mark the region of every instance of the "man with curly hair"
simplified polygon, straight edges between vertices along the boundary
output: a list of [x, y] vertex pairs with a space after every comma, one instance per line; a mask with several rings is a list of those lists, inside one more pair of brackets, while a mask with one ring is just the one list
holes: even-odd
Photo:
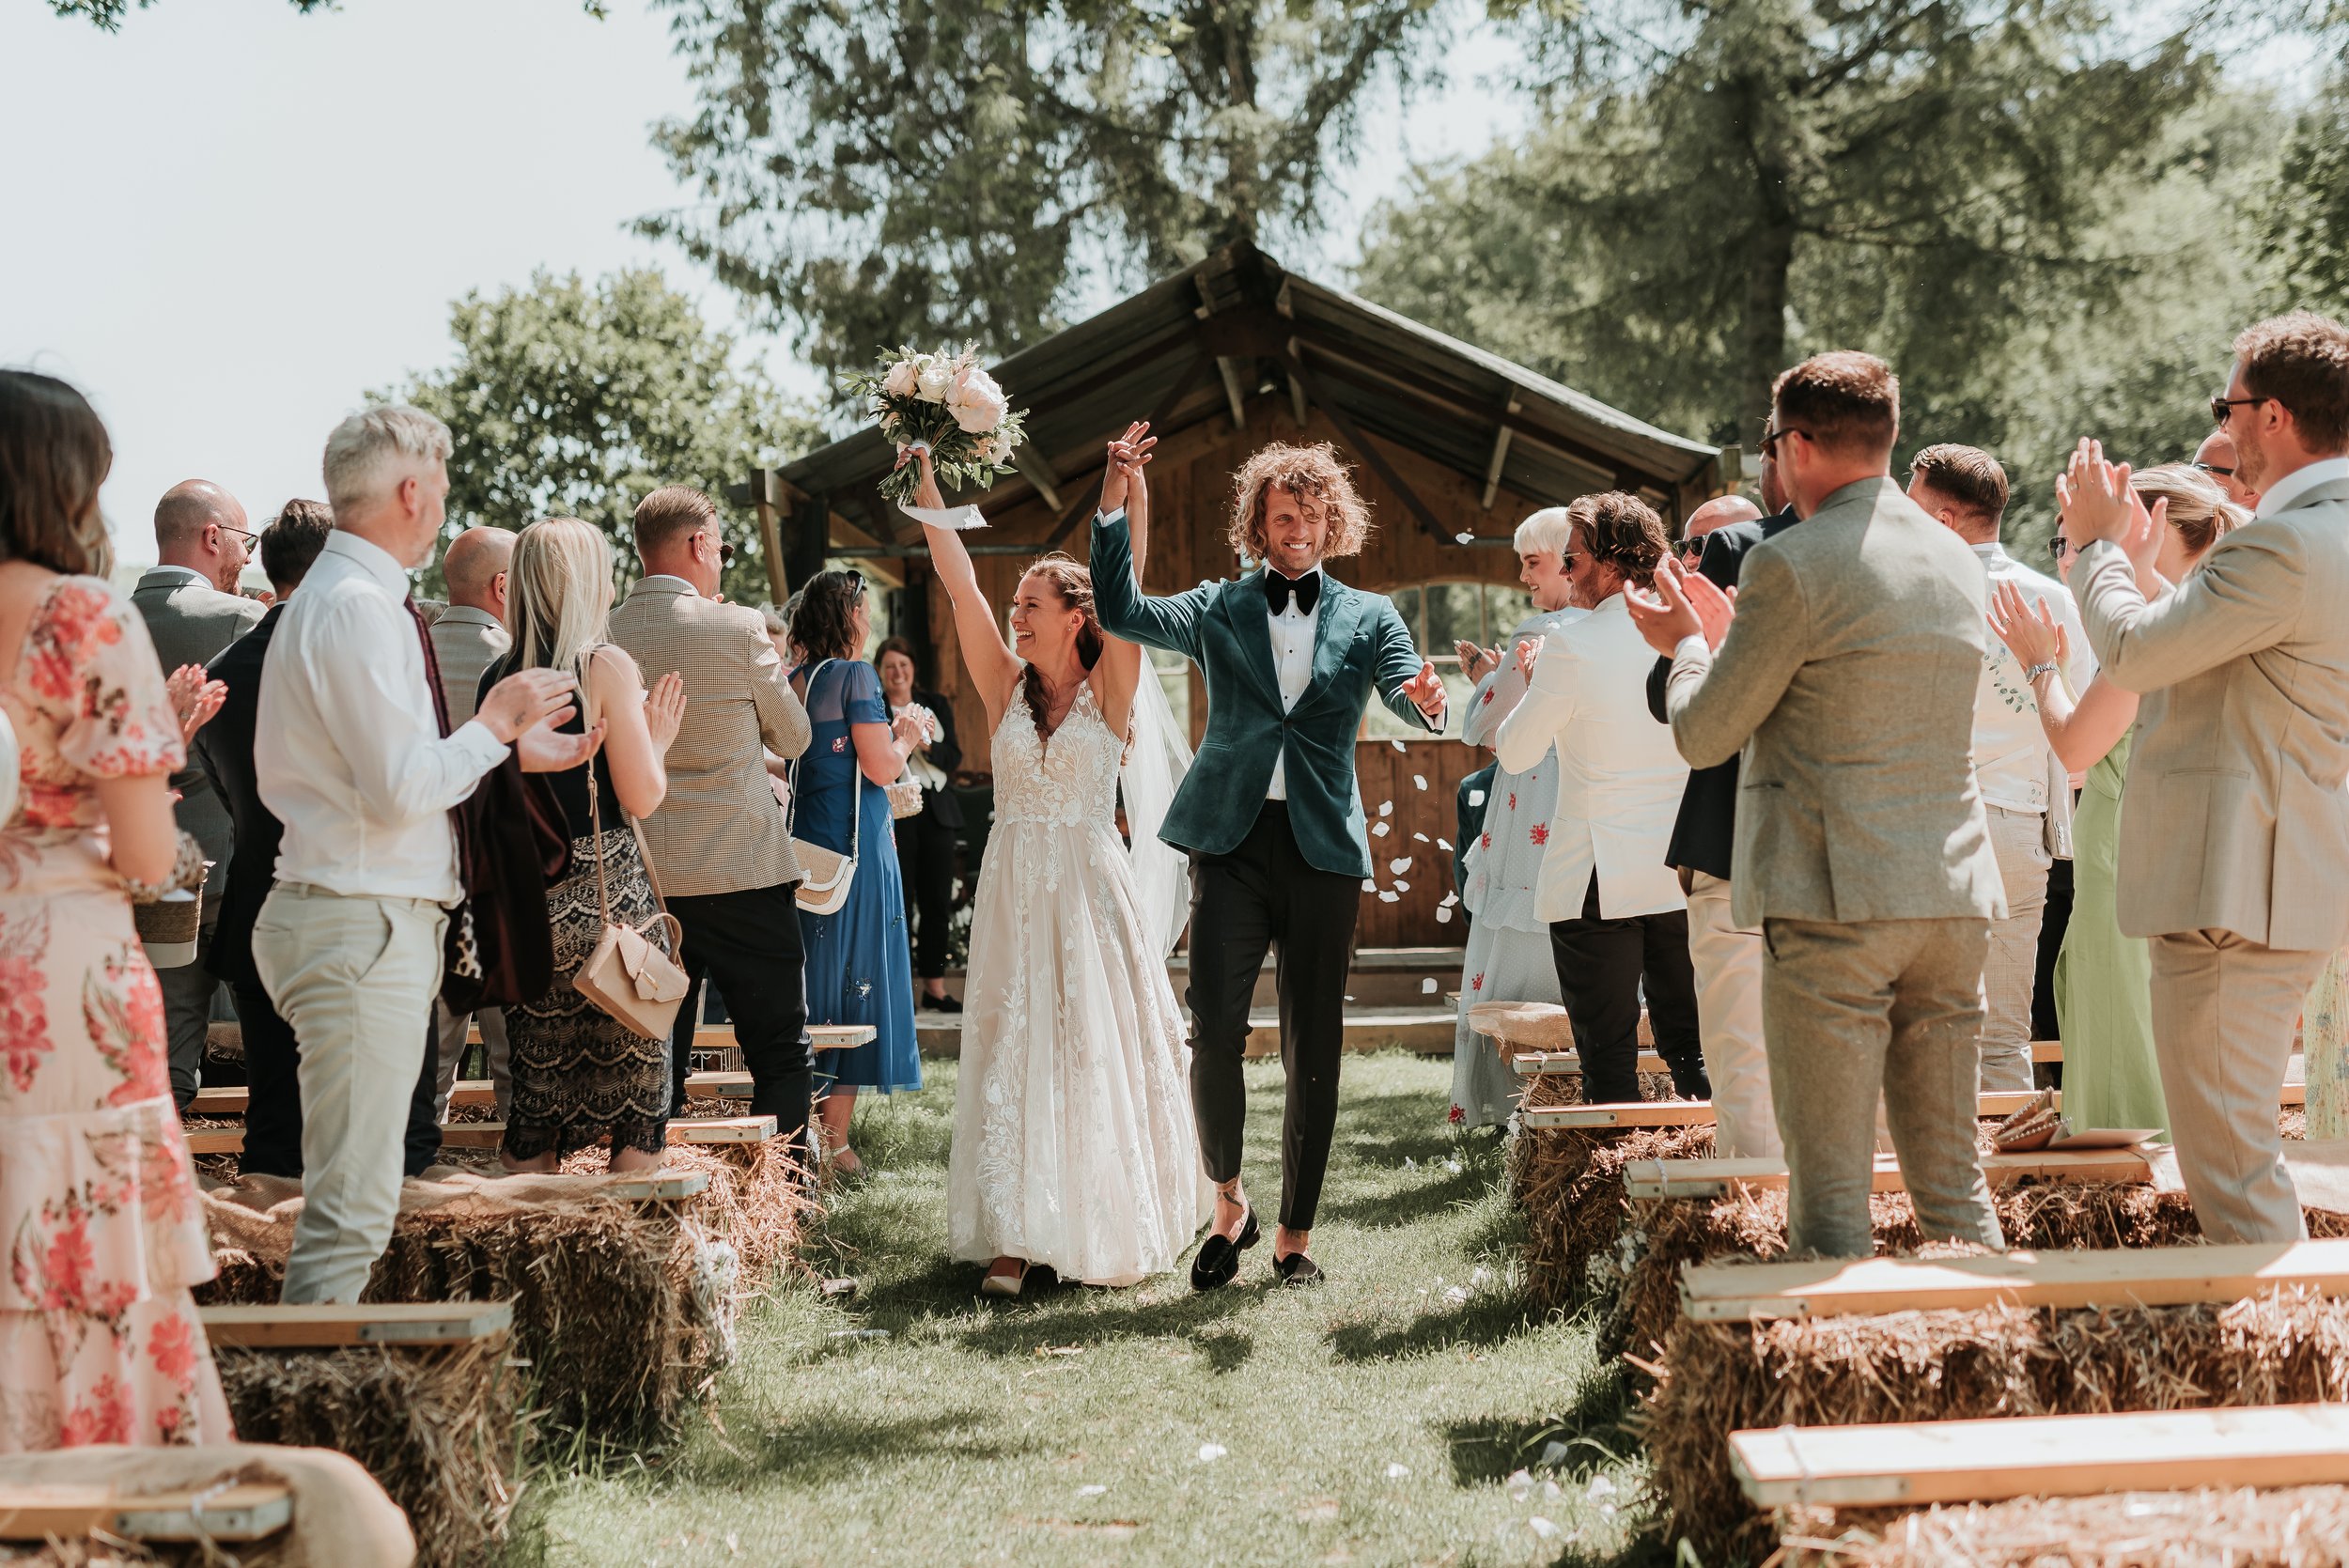
[[1168, 598], [1143, 595], [1135, 580], [1129, 533], [1123, 508], [1097, 518], [1091, 553], [1097, 613], [1112, 635], [1185, 655], [1202, 667], [1210, 699], [1207, 731], [1159, 833], [1193, 858], [1190, 1006], [1193, 1019], [1192, 1098], [1204, 1159], [1219, 1189], [1214, 1225], [1191, 1269], [1195, 1289], [1229, 1283], [1260, 1227], [1239, 1184], [1245, 1090], [1240, 1073], [1253, 988], [1268, 949], [1277, 951], [1286, 1102], [1283, 1138], [1283, 1195], [1272, 1266], [1282, 1284], [1305, 1284], [1321, 1277], [1307, 1250], [1336, 1118], [1345, 991], [1361, 884], [1372, 869], [1354, 768], [1355, 736], [1373, 691], [1398, 716], [1439, 733], [1446, 726], [1445, 690], [1389, 599], [1336, 582], [1323, 563], [1360, 552], [1371, 526], [1367, 509], [1332, 447], [1273, 445], [1254, 454], [1236, 474], [1228, 541], [1252, 569]]

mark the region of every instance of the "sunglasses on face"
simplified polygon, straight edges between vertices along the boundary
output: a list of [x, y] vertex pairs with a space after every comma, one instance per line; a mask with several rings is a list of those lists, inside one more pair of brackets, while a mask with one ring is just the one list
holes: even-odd
[[2263, 396], [2252, 396], [2231, 398], [2221, 395], [2212, 396], [2209, 405], [2212, 416], [2216, 425], [2223, 427], [2231, 421], [2232, 407], [2253, 405], [2274, 400]]
[[1764, 457], [1775, 457], [1775, 444], [1791, 434], [1806, 434], [1793, 427], [1781, 427], [1765, 431], [1760, 438], [1759, 450]]
[[722, 566], [732, 565], [736, 555], [736, 547], [732, 542], [723, 539], [711, 531], [705, 530], [703, 536], [712, 540]]
[[2222, 466], [2198, 460], [2191, 465], [2195, 468], [2217, 477], [2233, 477], [2237, 472], [2236, 468], [2229, 466]]
[[2052, 559], [2059, 565], [2070, 557], [2078, 553], [2078, 547], [2074, 546], [2060, 535], [2049, 539], [2049, 550]]

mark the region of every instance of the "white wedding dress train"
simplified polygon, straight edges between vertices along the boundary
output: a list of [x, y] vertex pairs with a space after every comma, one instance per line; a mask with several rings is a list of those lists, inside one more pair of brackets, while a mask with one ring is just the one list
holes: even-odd
[[1006, 1254], [1090, 1284], [1125, 1285], [1171, 1269], [1210, 1215], [1213, 1191], [1201, 1165], [1189, 1094], [1189, 1043], [1163, 962], [1164, 944], [1141, 909], [1128, 855], [1112, 824], [1124, 742], [1108, 728], [1088, 686], [1048, 744], [1017, 692], [991, 740], [996, 808], [974, 899], [949, 1182], [950, 1255], [981, 1264]]

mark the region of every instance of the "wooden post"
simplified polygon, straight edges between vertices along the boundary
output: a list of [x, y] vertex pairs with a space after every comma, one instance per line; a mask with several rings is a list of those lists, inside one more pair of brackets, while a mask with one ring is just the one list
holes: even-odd
[[776, 471], [768, 469], [754, 470], [751, 483], [761, 543], [770, 581], [770, 602], [780, 607], [788, 596], [788, 576], [783, 557], [780, 525], [781, 479]]
[[829, 497], [805, 496], [793, 507], [787, 554], [784, 556], [789, 582], [802, 583], [823, 570], [831, 550], [829, 537], [830, 513]]

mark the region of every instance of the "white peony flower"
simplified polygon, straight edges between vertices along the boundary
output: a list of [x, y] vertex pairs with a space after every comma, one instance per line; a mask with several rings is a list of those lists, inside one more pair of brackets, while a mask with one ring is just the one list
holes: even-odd
[[902, 397], [913, 395], [917, 389], [919, 374], [918, 366], [913, 359], [908, 358], [899, 361], [892, 366], [883, 381], [883, 391], [891, 396]]
[[971, 435], [983, 435], [994, 431], [1007, 411], [1007, 401], [1001, 388], [984, 369], [968, 365], [955, 376], [943, 401], [960, 428]]
[[954, 373], [951, 362], [937, 356], [923, 355], [915, 362], [916, 375], [915, 394], [924, 400], [936, 403], [944, 401], [953, 383]]

